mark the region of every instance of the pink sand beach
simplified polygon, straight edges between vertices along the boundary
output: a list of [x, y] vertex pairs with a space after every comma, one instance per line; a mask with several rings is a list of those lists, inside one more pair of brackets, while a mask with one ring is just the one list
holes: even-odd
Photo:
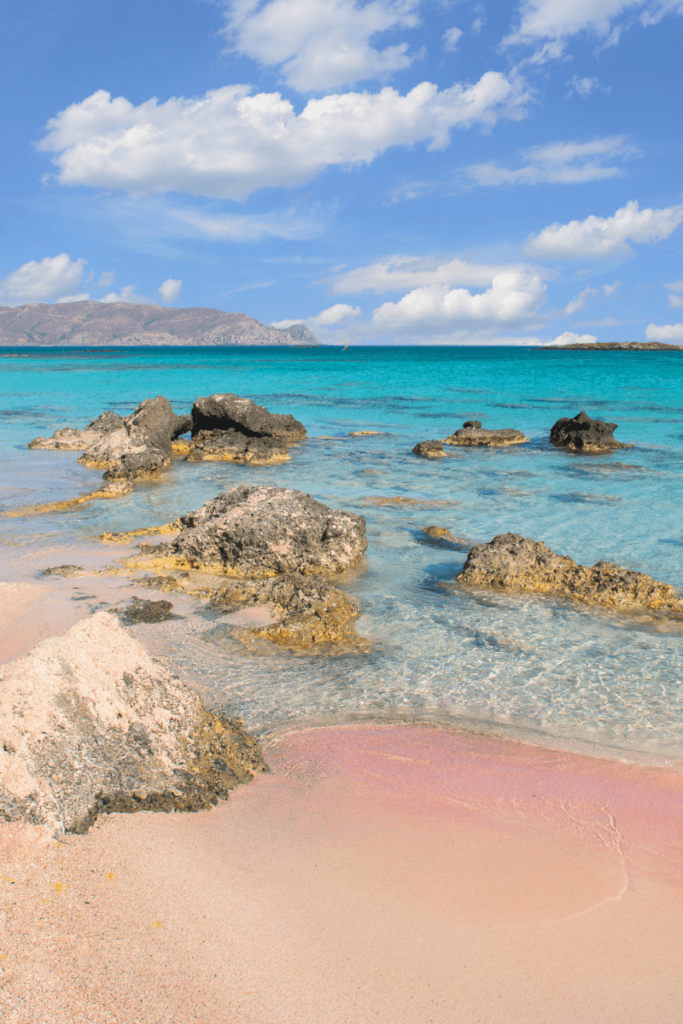
[[29, 826], [3, 825], [0, 928], [3, 1020], [17, 1024], [366, 1024], [679, 1024], [683, 1002], [683, 775], [670, 771], [552, 751], [516, 742], [429, 727], [366, 725], [311, 729], [282, 735], [265, 749], [272, 772], [235, 791], [227, 803], [199, 814], [113, 816], [101, 819], [87, 836], [50, 840]]

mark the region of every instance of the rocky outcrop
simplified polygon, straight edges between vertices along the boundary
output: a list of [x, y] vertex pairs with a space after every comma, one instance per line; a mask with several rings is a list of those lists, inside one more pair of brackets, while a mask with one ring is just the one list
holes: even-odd
[[249, 629], [249, 635], [269, 639], [285, 646], [300, 647], [323, 643], [358, 642], [352, 623], [358, 615], [358, 606], [345, 593], [321, 576], [305, 576], [299, 573], [289, 573], [281, 576], [257, 580], [235, 581], [215, 592], [210, 602], [212, 607], [230, 612], [250, 607], [267, 606], [276, 621], [270, 624]]
[[127, 623], [157, 623], [174, 618], [172, 602], [162, 600], [156, 601], [144, 600], [133, 597], [130, 603], [121, 613], [122, 620]]
[[317, 345], [317, 340], [302, 322], [283, 329], [268, 326], [242, 313], [232, 313], [210, 308], [173, 308], [121, 302], [76, 301], [56, 304], [32, 303], [16, 307], [0, 307], [0, 345], [17, 346], [41, 346], [64, 345], [68, 346], [189, 345]]
[[496, 590], [547, 593], [574, 599], [587, 603], [627, 612], [650, 611], [677, 618], [683, 617], [683, 599], [676, 594], [672, 586], [655, 580], [645, 574], [623, 568], [602, 560], [591, 567], [580, 565], [568, 557], [556, 554], [543, 543], [511, 533], [496, 536], [488, 543], [473, 547], [468, 555], [462, 572], [457, 578], [457, 584]]
[[540, 351], [581, 350], [629, 351], [634, 350], [640, 351], [683, 350], [683, 345], [676, 345], [658, 342], [624, 342], [620, 343], [597, 342], [593, 343], [578, 343], [559, 345], [546, 345], [541, 347]]
[[197, 398], [192, 409], [192, 433], [194, 437], [202, 431], [227, 430], [234, 430], [248, 437], [271, 438], [280, 438], [288, 444], [308, 436], [305, 427], [290, 414], [272, 414], [264, 407], [257, 404], [250, 399], [227, 393], [229, 394], [215, 394], [205, 398]]
[[591, 418], [582, 410], [578, 415], [572, 418], [562, 418], [553, 425], [550, 432], [550, 442], [557, 447], [569, 449], [578, 452], [599, 452], [614, 449], [621, 449], [634, 447], [632, 445], [621, 443], [614, 439], [613, 434], [618, 424], [601, 421]]
[[338, 573], [358, 563], [367, 546], [364, 518], [349, 512], [331, 509], [301, 491], [267, 486], [240, 486], [217, 496], [196, 511], [180, 517], [180, 530], [176, 538], [166, 544], [141, 546], [140, 565], [192, 568], [238, 576], [269, 576], [292, 572], [305, 574]]
[[83, 451], [95, 445], [106, 435], [122, 428], [124, 424], [123, 418], [115, 412], [109, 410], [103, 413], [83, 429], [71, 428], [63, 428], [56, 431], [50, 438], [38, 437], [29, 443], [29, 448], [34, 449]]
[[519, 430], [509, 428], [501, 429], [483, 429], [480, 421], [465, 421], [462, 427], [443, 440], [445, 445], [468, 446], [505, 446], [528, 442], [528, 438]]
[[125, 418], [121, 427], [105, 434], [86, 450], [78, 461], [88, 467], [105, 469], [105, 479], [143, 479], [154, 475], [170, 463], [172, 452], [172, 440], [191, 429], [190, 417], [175, 415], [167, 398], [159, 396], [153, 399], [144, 400], [131, 415]]
[[188, 461], [231, 461], [255, 465], [265, 465], [289, 460], [287, 446], [308, 436], [305, 427], [290, 414], [274, 414], [250, 399], [231, 394], [216, 394], [196, 399], [192, 410], [192, 439], [174, 446], [174, 454], [185, 454]]
[[427, 441], [419, 442], [412, 450], [415, 455], [425, 458], [441, 458], [446, 456], [443, 448], [443, 443], [438, 440], [429, 440]]
[[184, 686], [148, 654], [112, 614], [100, 612], [76, 624], [64, 637], [45, 640], [28, 654], [0, 669], [0, 816], [6, 820], [26, 820], [65, 832], [85, 832], [102, 812], [197, 810], [207, 808], [228, 796], [230, 790], [266, 767], [256, 741], [245, 733], [240, 723], [206, 711], [198, 695]]

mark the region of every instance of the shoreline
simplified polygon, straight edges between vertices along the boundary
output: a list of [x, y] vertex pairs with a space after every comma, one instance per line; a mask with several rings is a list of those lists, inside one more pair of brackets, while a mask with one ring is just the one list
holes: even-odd
[[87, 835], [39, 843], [30, 826], [0, 826], [4, 850], [2, 964], [7, 981], [1, 997], [9, 1024], [47, 1017], [57, 1024], [112, 1024], [214, 1021], [218, 1024], [427, 1024], [497, 1024], [574, 1024], [578, 1020], [614, 1024], [676, 1024], [683, 990], [677, 965], [683, 930], [683, 846], [679, 826], [683, 776], [477, 737], [409, 727], [348, 726], [293, 732], [265, 749], [272, 772], [233, 792], [229, 801], [206, 813], [113, 815], [101, 820]]

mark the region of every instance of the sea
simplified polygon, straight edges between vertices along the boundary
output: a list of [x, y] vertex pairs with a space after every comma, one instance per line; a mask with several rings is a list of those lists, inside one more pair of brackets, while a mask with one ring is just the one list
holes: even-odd
[[[198, 347], [78, 349], [3, 349], [0, 354], [0, 504], [3, 512], [96, 490], [102, 474], [77, 465], [77, 453], [29, 450], [28, 441], [64, 426], [81, 427], [108, 408], [127, 415], [144, 398], [165, 394], [179, 413], [189, 411], [196, 397], [224, 391], [249, 397], [274, 412], [291, 413], [305, 424], [310, 438], [291, 450], [290, 462], [269, 467], [175, 461], [159, 480], [139, 485], [131, 495], [40, 515], [0, 517], [2, 580], [26, 580], [32, 552], [50, 551], [50, 564], [59, 564], [59, 549], [91, 548], [104, 531], [124, 531], [165, 523], [238, 484], [267, 484], [300, 489], [326, 504], [365, 516], [369, 543], [365, 564], [340, 582], [361, 606], [356, 631], [369, 642], [364, 648], [298, 654], [267, 643], [245, 647], [226, 620], [194, 600], [169, 622], [135, 627], [138, 636], [211, 704], [264, 736], [301, 725], [361, 720], [432, 722], [557, 747], [652, 763], [683, 763], [683, 625], [642, 616], [622, 616], [553, 597], [472, 592], [454, 584], [470, 547], [505, 532], [519, 532], [587, 565], [605, 559], [683, 588], [683, 352], [550, 350], [504, 347], [357, 347], [341, 348]], [[618, 424], [616, 438], [634, 447], [596, 455], [578, 455], [552, 448], [547, 438], [555, 420], [581, 412]], [[480, 419], [487, 428], [520, 428], [530, 443], [497, 449], [449, 449], [445, 459], [425, 460], [411, 454], [417, 441], [446, 437], [468, 419]], [[422, 531], [426, 526], [445, 526], [457, 539], [455, 546], [438, 545]], [[84, 611], [107, 605], [93, 582], [79, 596]]]

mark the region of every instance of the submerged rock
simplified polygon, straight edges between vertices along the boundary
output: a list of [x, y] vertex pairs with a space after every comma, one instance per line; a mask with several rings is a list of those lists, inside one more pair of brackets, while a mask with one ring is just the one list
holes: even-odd
[[174, 413], [168, 399], [160, 396], [153, 399], [144, 400], [118, 429], [105, 434], [86, 450], [78, 461], [85, 466], [105, 469], [105, 479], [143, 479], [155, 475], [171, 462], [172, 440], [189, 429], [189, 417], [180, 417]]
[[462, 428], [457, 430], [443, 441], [444, 444], [462, 446], [505, 446], [528, 442], [528, 438], [520, 431], [512, 428], [496, 429], [483, 429], [480, 421], [465, 421]]
[[492, 541], [471, 548], [463, 569], [456, 582], [460, 584], [497, 590], [550, 593], [622, 611], [654, 611], [678, 618], [683, 616], [683, 599], [676, 594], [672, 586], [655, 580], [646, 574], [622, 568], [602, 560], [591, 567], [580, 565], [569, 557], [556, 554], [543, 543], [512, 533], [495, 536]]
[[58, 576], [66, 578], [76, 577], [85, 573], [85, 567], [73, 564], [66, 564], [62, 565], [49, 567], [41, 571], [39, 575], [44, 577], [47, 576]]
[[267, 606], [277, 621], [265, 626], [258, 626], [249, 630], [250, 635], [266, 638], [287, 646], [306, 646], [322, 643], [354, 642], [358, 640], [352, 624], [358, 613], [358, 606], [345, 593], [321, 576], [305, 576], [299, 573], [289, 573], [278, 577], [256, 580], [236, 581], [215, 592], [210, 602], [213, 607], [228, 611], [234, 611], [250, 607]]
[[428, 458], [438, 458], [445, 457], [445, 453], [443, 447], [443, 443], [438, 440], [430, 440], [419, 442], [412, 450], [414, 454], [421, 457]]
[[272, 414], [264, 407], [257, 404], [250, 399], [228, 393], [229, 394], [216, 394], [195, 400], [192, 410], [192, 433], [193, 437], [204, 431], [224, 431], [233, 430], [248, 437], [281, 438], [288, 443], [305, 438], [307, 434], [305, 427], [290, 414]]
[[127, 623], [155, 623], [169, 620], [173, 618], [173, 606], [171, 602], [163, 600], [155, 601], [141, 599], [133, 597], [130, 604], [121, 612], [121, 618]]
[[241, 723], [206, 711], [198, 695], [184, 686], [148, 654], [114, 616], [101, 611], [76, 624], [65, 636], [42, 641], [28, 654], [0, 668], [0, 816], [6, 820], [25, 820], [67, 832], [85, 833], [101, 812], [203, 810], [228, 796], [229, 790], [267, 768], [256, 741], [244, 732]]
[[240, 486], [217, 496], [196, 511], [180, 517], [180, 530], [176, 538], [164, 545], [141, 545], [142, 565], [195, 568], [238, 576], [268, 576], [292, 572], [307, 574], [340, 572], [358, 563], [367, 547], [364, 518], [349, 512], [331, 509], [301, 491], [269, 486]]
[[51, 438], [38, 437], [29, 443], [29, 448], [34, 449], [57, 450], [85, 450], [100, 441], [103, 436], [121, 428], [124, 423], [123, 417], [110, 410], [103, 413], [83, 429], [65, 428], [55, 431]]
[[582, 410], [578, 415], [572, 418], [562, 418], [553, 425], [550, 432], [550, 442], [556, 446], [580, 452], [596, 452], [614, 449], [630, 448], [634, 446], [616, 441], [612, 434], [618, 425], [591, 418]]
[[226, 431], [200, 431], [187, 446], [187, 461], [231, 461], [255, 465], [266, 465], [289, 460], [287, 446], [278, 438], [248, 436], [231, 429]]

